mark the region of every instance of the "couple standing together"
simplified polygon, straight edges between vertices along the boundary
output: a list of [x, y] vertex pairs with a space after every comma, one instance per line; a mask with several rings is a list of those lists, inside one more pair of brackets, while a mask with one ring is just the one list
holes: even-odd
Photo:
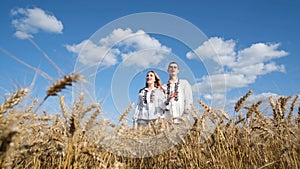
[[[168, 66], [169, 79], [167, 83], [162, 85], [162, 83], [159, 77], [156, 72], [152, 70], [147, 72], [146, 79], [145, 87], [140, 90], [138, 97], [138, 102], [135, 113], [133, 119], [134, 128], [148, 125], [152, 121], [154, 122], [156, 119], [161, 118], [168, 120], [173, 118], [180, 117], [188, 116], [191, 109], [193, 103], [192, 90], [190, 85], [187, 80], [178, 78], [179, 68], [178, 64], [175, 62], [171, 62]], [[179, 123], [178, 119], [174, 119], [174, 123]]]

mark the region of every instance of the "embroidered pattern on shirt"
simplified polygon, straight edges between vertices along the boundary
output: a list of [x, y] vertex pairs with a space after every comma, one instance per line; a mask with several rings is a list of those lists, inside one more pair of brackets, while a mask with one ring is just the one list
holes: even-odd
[[[178, 82], [175, 83], [175, 85], [174, 92], [177, 93], [174, 99], [176, 101], [178, 101], [178, 90], [180, 81], [178, 78]], [[168, 81], [167, 86], [167, 95], [171, 94], [170, 93], [170, 81]]]
[[[148, 103], [147, 98], [148, 90], [145, 89], [144, 91], [143, 100], [144, 104], [147, 104]], [[154, 90], [152, 90], [150, 94], [150, 103], [153, 103]]]

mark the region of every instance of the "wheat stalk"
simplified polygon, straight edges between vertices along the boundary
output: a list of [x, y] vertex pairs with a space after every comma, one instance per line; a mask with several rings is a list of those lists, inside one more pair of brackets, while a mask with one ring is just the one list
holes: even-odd
[[261, 106], [262, 101], [258, 101], [258, 102], [254, 104], [250, 107], [246, 107], [244, 108], [248, 110], [248, 111], [246, 115], [246, 118], [249, 118], [253, 113], [257, 112], [257, 109], [260, 104]]
[[79, 98], [79, 100], [75, 102], [74, 107], [73, 105], [73, 109], [78, 111], [79, 112], [77, 116], [78, 116], [78, 119], [82, 119], [84, 116], [86, 112], [82, 111], [82, 110], [84, 106], [84, 94], [82, 93], [80, 93]]
[[96, 111], [94, 111], [94, 112], [91, 116], [87, 121], [85, 125], [85, 131], [87, 131], [93, 127], [94, 123], [94, 122], [96, 118], [101, 112], [100, 106], [99, 109], [98, 107]]
[[77, 118], [80, 120], [82, 120], [82, 119], [85, 115], [86, 113], [91, 111], [93, 109], [100, 109], [100, 104], [98, 103], [94, 103], [85, 108], [82, 108], [82, 110], [78, 110], [81, 112], [79, 114], [81, 115]]
[[68, 136], [70, 137], [74, 137], [73, 136], [76, 130], [76, 126], [77, 122], [76, 120], [76, 116], [74, 112], [73, 111], [69, 120], [69, 121]]
[[245, 95], [239, 99], [235, 105], [234, 109], [236, 113], [237, 112], [241, 109], [241, 108], [245, 102], [248, 97], [252, 94], [252, 90], [250, 90], [245, 94], [247, 95]]
[[281, 97], [280, 100], [280, 107], [282, 110], [283, 114], [281, 115], [283, 119], [284, 115], [284, 111], [285, 113], [287, 109], [287, 101], [292, 97], [290, 96], [286, 97]]
[[272, 96], [269, 97], [269, 102], [272, 108], [273, 112], [273, 118], [276, 119], [277, 119], [277, 112], [276, 105], [274, 101]]
[[19, 90], [13, 94], [7, 99], [6, 99], [5, 103], [0, 106], [0, 119], [4, 113], [9, 109], [13, 107], [18, 104], [23, 97], [27, 94], [29, 90], [28, 88], [24, 88], [24, 89]]
[[64, 96], [60, 96], [59, 99], [62, 112], [62, 114], [65, 120], [67, 121], [68, 117], [68, 114], [64, 100]]
[[212, 108], [206, 104], [200, 99], [199, 101], [198, 101], [200, 105], [204, 108], [204, 113], [211, 113], [212, 112]]
[[300, 106], [298, 106], [298, 117], [297, 118], [298, 128], [300, 128]]
[[134, 107], [134, 103], [131, 103], [131, 104], [120, 117], [119, 120], [120, 123], [130, 112]]
[[38, 101], [38, 98], [35, 98], [28, 108], [25, 110], [25, 113], [29, 113], [31, 111]]
[[[83, 96], [79, 102], [74, 102], [70, 116], [66, 116], [68, 129], [62, 128], [63, 119], [58, 116], [55, 120], [48, 116], [33, 114], [28, 107], [26, 113], [17, 111], [13, 109], [5, 116], [0, 119], [0, 167], [5, 168], [107, 168], [126, 168], [269, 168], [299, 168], [299, 143], [300, 121], [293, 123], [287, 120], [277, 126], [270, 122], [274, 119], [258, 111], [261, 101], [256, 100], [251, 106], [243, 108], [248, 112], [244, 119], [242, 110], [237, 111], [242, 115], [237, 123], [223, 111], [210, 107], [200, 100], [199, 102], [204, 109], [204, 114], [198, 118], [194, 115], [195, 124], [185, 137], [178, 132], [171, 121], [158, 121], [156, 125], [151, 124], [144, 129], [136, 130], [128, 129], [126, 118], [131, 108], [127, 109], [120, 117], [120, 127], [117, 128], [122, 139], [118, 141], [113, 140], [107, 145], [119, 148], [114, 152], [110, 152], [100, 145], [98, 140], [91, 137], [99, 138], [96, 134], [101, 135], [109, 122], [106, 118], [102, 122], [95, 121], [100, 109], [93, 109], [92, 105], [84, 107]], [[175, 146], [167, 150], [162, 149], [158, 154], [152, 154], [152, 146], [163, 146], [159, 139], [146, 145], [145, 153], [150, 157], [143, 156], [136, 158], [122, 156], [122, 152], [131, 153], [131, 148], [138, 150], [139, 146], [133, 146], [153, 136]], [[211, 115], [220, 122], [215, 124], [217, 128], [209, 135], [205, 136], [205, 129], [200, 126], [207, 123], [202, 121]], [[272, 98], [276, 115], [280, 116], [280, 111], [294, 111], [285, 109], [288, 97], [276, 100]], [[83, 128], [79, 125], [82, 120], [87, 118], [79, 118], [81, 113], [86, 111], [93, 111]], [[295, 104], [298, 99], [294, 98], [291, 106], [298, 110], [298, 115], [296, 120], [300, 120], [300, 106]], [[132, 146], [125, 147], [125, 138], [136, 139], [140, 142], [129, 142]], [[92, 135], [84, 134], [95, 124]], [[63, 97], [60, 97], [60, 106], [64, 107]], [[223, 124], [223, 119], [229, 120], [227, 124]], [[248, 125], [235, 125], [241, 122]], [[247, 157], [240, 161], [241, 157]], [[274, 159], [278, 162], [273, 163]]]
[[286, 97], [281, 97], [278, 99], [277, 99], [276, 104], [272, 98], [271, 96], [270, 99], [270, 103], [272, 107], [274, 119], [276, 122], [276, 123], [280, 122], [283, 118], [284, 120], [284, 114], [287, 108], [286, 105], [287, 107], [287, 101], [292, 97], [290, 96]]
[[34, 112], [36, 112], [39, 108], [45, 101], [49, 96], [55, 96], [60, 92], [68, 86], [72, 86], [72, 83], [83, 79], [83, 77], [81, 75], [77, 74], [70, 74], [72, 75], [67, 75], [60, 79], [56, 82], [55, 82], [50, 86], [46, 92], [46, 95], [43, 100], [39, 105]]
[[292, 102], [289, 113], [288, 112], [287, 121], [288, 124], [291, 122], [293, 114], [293, 112], [296, 102], [298, 99], [299, 95], [296, 95]]
[[72, 86], [72, 83], [75, 82], [76, 82], [83, 79], [83, 77], [81, 75], [77, 74], [73, 74], [69, 75], [63, 77], [65, 78], [60, 79], [56, 82], [53, 83], [52, 86], [49, 87], [46, 93], [47, 93], [47, 96], [45, 97], [50, 96], [56, 96], [57, 94], [57, 93], [61, 92], [62, 89], [66, 88], [66, 86]]

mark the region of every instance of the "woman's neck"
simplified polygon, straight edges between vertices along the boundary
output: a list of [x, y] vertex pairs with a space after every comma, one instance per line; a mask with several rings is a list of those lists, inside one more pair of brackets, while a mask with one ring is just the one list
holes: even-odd
[[147, 87], [149, 90], [150, 91], [154, 89], [155, 88], [154, 84], [148, 84], [148, 87]]

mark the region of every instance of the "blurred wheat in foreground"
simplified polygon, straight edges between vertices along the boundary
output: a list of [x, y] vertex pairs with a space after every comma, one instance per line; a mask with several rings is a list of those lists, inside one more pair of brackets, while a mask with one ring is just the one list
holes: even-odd
[[[137, 130], [132, 130], [123, 119], [129, 110], [118, 120], [123, 123], [119, 126], [106, 120], [96, 118], [101, 112], [101, 106], [97, 103], [85, 106], [83, 95], [72, 105], [70, 111], [66, 107], [63, 96], [59, 97], [57, 105], [61, 107], [61, 112], [53, 116], [47, 116], [53, 112], [46, 112], [41, 115], [32, 110], [36, 105], [38, 98], [32, 99], [32, 104], [23, 110], [14, 108], [28, 91], [28, 89], [23, 89], [18, 91], [9, 98], [0, 106], [0, 162], [1, 168], [77, 168], [158, 168], [188, 168], [261, 168], [300, 168], [300, 107], [296, 104], [298, 97], [282, 97], [278, 99], [270, 98], [270, 108], [273, 113], [273, 117], [266, 117], [259, 107], [262, 101], [258, 100], [250, 106], [244, 106], [245, 99], [253, 92], [250, 91], [238, 101], [234, 110], [242, 115], [237, 119], [231, 119], [226, 112], [210, 107], [200, 100], [199, 104], [203, 107], [203, 112], [196, 110], [192, 113], [194, 118], [192, 127], [179, 143], [165, 152], [149, 157], [133, 158], [125, 157], [109, 151], [96, 142], [94, 138], [105, 139], [108, 133], [104, 131], [108, 128], [127, 137], [139, 137], [155, 135], [169, 129], [171, 124], [163, 121], [158, 124], [153, 124], [143, 129]], [[55, 97], [64, 88], [80, 79], [78, 75], [72, 75], [64, 78], [51, 86], [47, 92], [47, 97], [51, 96]], [[204, 129], [203, 124], [205, 117], [210, 117], [216, 127], [210, 136], [206, 140], [201, 139]], [[95, 132], [91, 135], [86, 134], [93, 129]], [[290, 98], [292, 102], [289, 106], [287, 102]]]

